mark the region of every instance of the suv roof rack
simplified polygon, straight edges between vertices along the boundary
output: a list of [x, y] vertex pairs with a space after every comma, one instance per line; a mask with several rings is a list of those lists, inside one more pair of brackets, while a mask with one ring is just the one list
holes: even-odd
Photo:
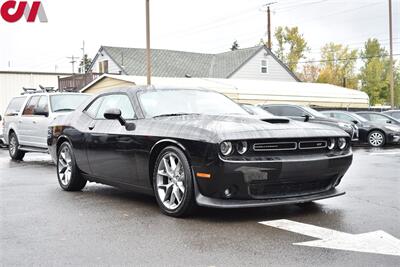
[[35, 88], [28, 88], [24, 87], [22, 88], [24, 92], [22, 93], [21, 94], [21, 95], [30, 94], [36, 93], [37, 89]]
[[40, 90], [39, 90], [35, 88], [30, 88], [24, 87], [22, 88], [24, 92], [21, 93], [21, 95], [29, 94], [42, 93], [50, 93], [59, 92], [59, 90], [54, 88], [55, 87], [45, 87], [41, 85], [39, 85]]

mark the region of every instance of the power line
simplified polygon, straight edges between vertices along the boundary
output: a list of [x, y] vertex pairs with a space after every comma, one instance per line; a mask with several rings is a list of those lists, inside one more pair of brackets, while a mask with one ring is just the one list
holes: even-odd
[[[298, 64], [309, 63], [319, 63], [330, 62], [345, 61], [363, 59], [380, 58], [385, 58], [390, 56], [388, 55], [378, 55], [378, 56], [360, 57], [355, 57], [343, 58], [324, 60], [317, 60], [301, 61], [297, 62]], [[399, 54], [393, 54], [393, 56], [400, 56], [400, 52]]]

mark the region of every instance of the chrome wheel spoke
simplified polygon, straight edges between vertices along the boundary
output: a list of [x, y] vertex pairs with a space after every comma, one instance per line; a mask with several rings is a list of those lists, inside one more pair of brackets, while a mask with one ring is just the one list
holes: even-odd
[[72, 158], [70, 149], [68, 147], [64, 147], [60, 152], [59, 154], [58, 165], [58, 172], [60, 181], [63, 185], [67, 186], [69, 183], [71, 179], [72, 173]]
[[157, 170], [157, 175], [156, 179], [157, 187], [157, 193], [159, 198], [164, 206], [168, 209], [173, 210], [178, 208], [182, 202], [184, 198], [185, 192], [185, 177], [182, 163], [178, 156], [174, 152], [170, 152], [165, 154], [162, 158], [158, 165]]

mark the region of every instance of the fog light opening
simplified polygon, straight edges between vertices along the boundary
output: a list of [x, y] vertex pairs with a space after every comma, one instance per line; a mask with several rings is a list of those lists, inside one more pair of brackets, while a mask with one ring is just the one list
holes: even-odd
[[225, 189], [223, 193], [224, 193], [225, 198], [229, 198], [233, 197], [236, 193], [237, 190], [235, 186], [229, 186], [229, 187]]

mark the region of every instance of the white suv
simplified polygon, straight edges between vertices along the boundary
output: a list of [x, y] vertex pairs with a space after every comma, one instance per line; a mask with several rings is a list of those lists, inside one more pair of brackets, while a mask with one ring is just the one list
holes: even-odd
[[47, 140], [48, 126], [57, 116], [66, 114], [76, 109], [80, 104], [86, 100], [89, 95], [80, 93], [34, 93], [13, 98], [10, 102], [4, 115], [3, 122], [3, 132], [5, 141], [9, 148], [9, 153], [11, 158], [17, 160], [22, 160], [26, 152], [42, 152], [47, 153]]

